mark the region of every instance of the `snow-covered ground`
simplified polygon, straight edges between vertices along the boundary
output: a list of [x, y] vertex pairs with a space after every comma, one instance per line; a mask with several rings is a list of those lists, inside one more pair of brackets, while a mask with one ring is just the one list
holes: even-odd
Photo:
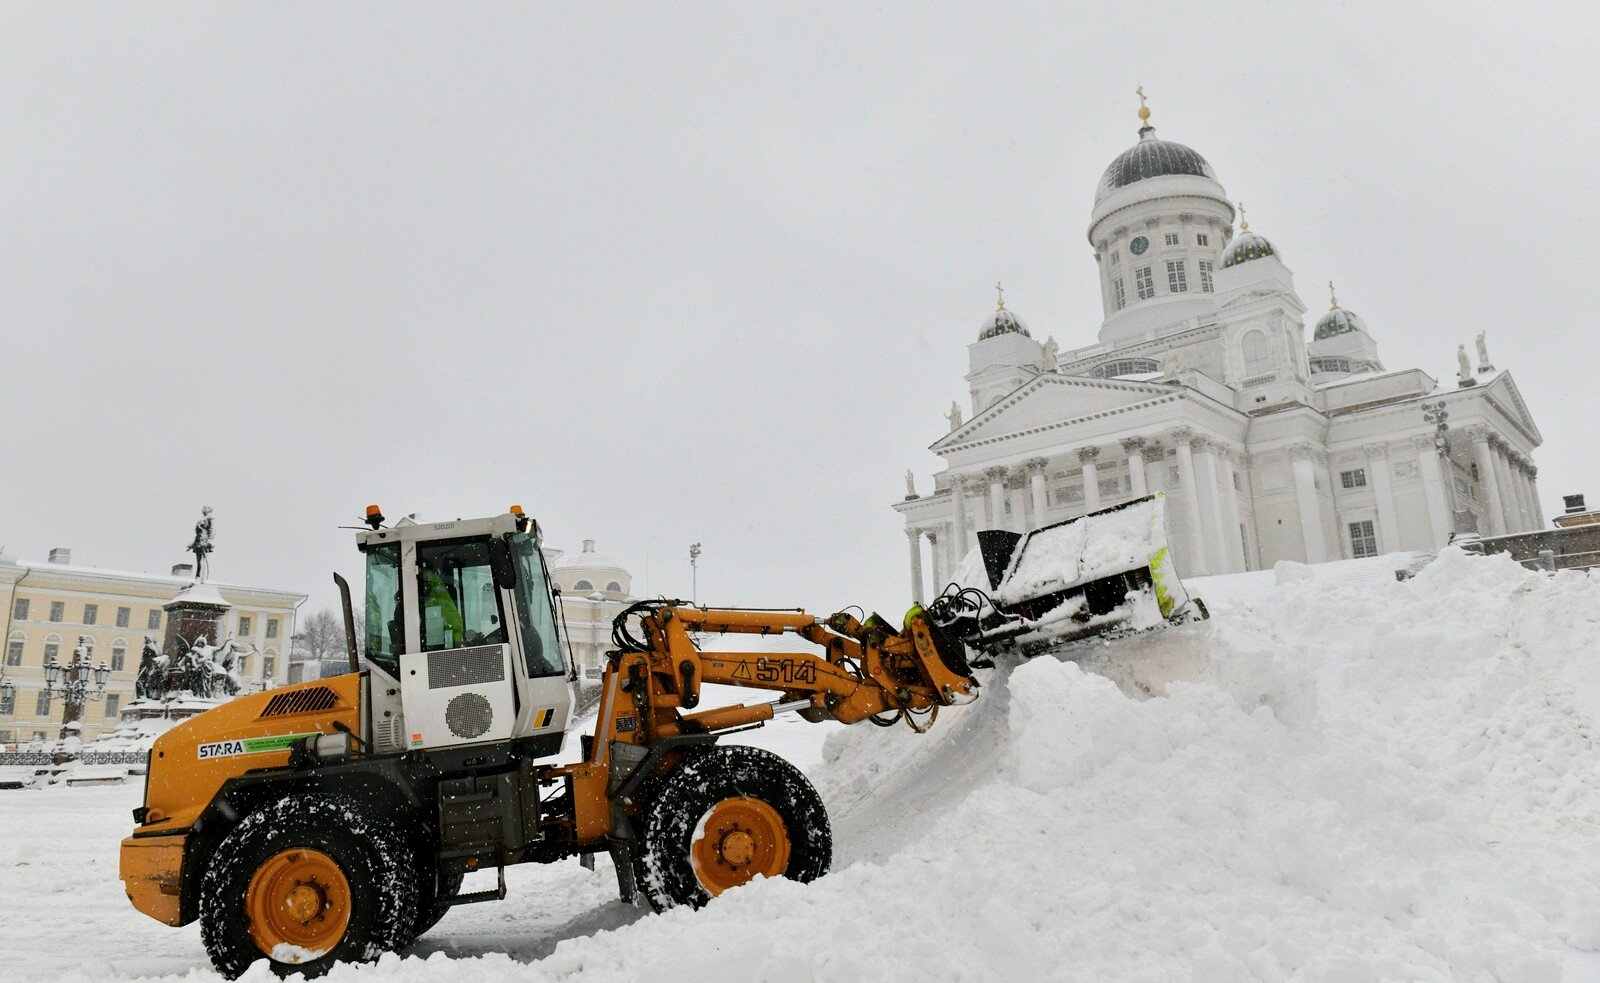
[[[781, 722], [740, 737], [783, 751], [812, 775], [834, 815], [836, 870], [811, 886], [776, 880], [729, 893], [703, 910], [644, 916], [615, 902], [613, 875], [603, 860], [592, 874], [573, 864], [512, 869], [508, 901], [456, 909], [406, 956], [334, 971], [333, 980], [550, 979], [974, 979], [1600, 979], [1600, 759], [1593, 742], [1600, 711], [1600, 575], [1530, 573], [1504, 558], [1445, 553], [1408, 582], [1393, 578], [1408, 556], [1192, 582], [1216, 617], [1164, 632], [1069, 646], [1063, 653], [989, 671], [978, 703], [946, 712], [930, 734]], [[0, 894], [13, 902], [0, 924], [0, 976], [11, 979], [210, 978], [195, 927], [172, 931], [131, 911], [116, 882], [116, 846], [140, 791], [132, 787], [0, 792]]]

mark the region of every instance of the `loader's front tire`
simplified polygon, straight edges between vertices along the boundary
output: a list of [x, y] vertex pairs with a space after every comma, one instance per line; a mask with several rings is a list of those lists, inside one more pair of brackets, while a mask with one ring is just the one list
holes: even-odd
[[805, 776], [789, 762], [765, 750], [742, 746], [723, 746], [695, 755], [669, 773], [643, 811], [636, 879], [639, 891], [657, 912], [678, 905], [699, 907], [726, 890], [743, 885], [758, 876], [781, 876], [806, 883], [826, 873], [831, 863], [831, 829], [824, 804]]
[[410, 849], [392, 824], [364, 812], [354, 801], [337, 795], [306, 794], [289, 796], [246, 817], [220, 844], [212, 855], [200, 889], [201, 938], [217, 971], [230, 979], [241, 975], [253, 962], [266, 957], [277, 974], [302, 973], [308, 978], [326, 973], [336, 962], [368, 961], [408, 943], [418, 922], [416, 871]]

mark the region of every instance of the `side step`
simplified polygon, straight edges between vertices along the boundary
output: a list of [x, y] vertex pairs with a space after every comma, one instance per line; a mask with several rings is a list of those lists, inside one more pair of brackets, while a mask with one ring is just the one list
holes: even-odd
[[498, 866], [497, 871], [498, 884], [496, 889], [457, 894], [446, 901], [447, 906], [452, 907], [462, 905], [502, 900], [506, 897], [507, 892], [504, 871], [504, 866]]

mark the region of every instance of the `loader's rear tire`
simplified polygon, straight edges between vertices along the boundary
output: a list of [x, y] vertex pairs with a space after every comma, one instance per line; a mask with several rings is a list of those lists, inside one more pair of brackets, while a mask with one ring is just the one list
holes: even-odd
[[825, 806], [805, 776], [781, 757], [761, 749], [726, 745], [694, 756], [669, 773], [641, 815], [640, 848], [636, 874], [639, 891], [657, 912], [679, 905], [699, 907], [724, 891], [743, 885], [758, 876], [781, 876], [806, 883], [825, 874], [831, 863], [831, 830]]
[[304, 794], [287, 797], [245, 818], [216, 848], [203, 879], [199, 901], [202, 941], [218, 972], [233, 979], [255, 962], [266, 957], [277, 974], [302, 973], [308, 978], [326, 973], [336, 962], [369, 961], [409, 943], [418, 920], [416, 871], [412, 854], [393, 824], [364, 813], [353, 800], [337, 795]]

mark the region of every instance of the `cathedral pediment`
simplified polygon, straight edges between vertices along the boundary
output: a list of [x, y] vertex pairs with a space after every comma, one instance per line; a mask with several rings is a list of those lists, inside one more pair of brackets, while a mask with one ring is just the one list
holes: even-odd
[[967, 444], [1036, 430], [1040, 428], [1123, 410], [1152, 401], [1177, 398], [1180, 390], [1168, 385], [1120, 380], [1108, 380], [1044, 373], [1029, 381], [978, 414], [972, 419], [932, 445], [931, 449], [937, 452]]
[[1509, 417], [1518, 423], [1532, 440], [1535, 445], [1542, 443], [1542, 437], [1516, 385], [1509, 372], [1502, 372], [1487, 385], [1488, 397]]

